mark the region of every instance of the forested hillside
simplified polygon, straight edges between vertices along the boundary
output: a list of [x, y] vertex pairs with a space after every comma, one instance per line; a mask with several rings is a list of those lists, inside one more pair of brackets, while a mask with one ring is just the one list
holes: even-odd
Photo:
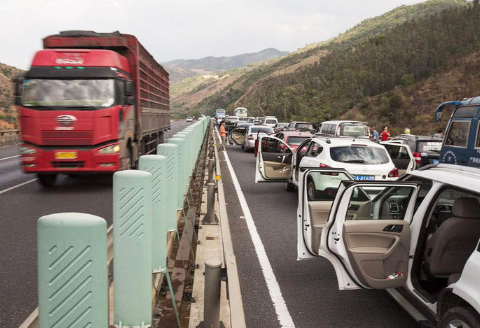
[[0, 63], [0, 130], [4, 130], [15, 129], [17, 126], [17, 116], [15, 107], [12, 105], [13, 99], [13, 95], [12, 84], [11, 79], [21, 73], [22, 71], [14, 67], [10, 66]]
[[[310, 120], [315, 122], [344, 117], [358, 118], [369, 121], [371, 125], [391, 124], [399, 130], [407, 124], [415, 133], [430, 132], [436, 128], [432, 123], [434, 109], [439, 102], [449, 99], [460, 99], [478, 94], [478, 82], [473, 77], [478, 70], [480, 47], [479, 7], [462, 0], [433, 0], [417, 5], [400, 7], [384, 15], [363, 22], [337, 38], [303, 49], [270, 64], [260, 65], [255, 70], [250, 70], [225, 87], [189, 108], [211, 113], [216, 108], [223, 107], [229, 109], [240, 105], [249, 108], [253, 116], [266, 115], [275, 115], [281, 120]], [[465, 85], [467, 81], [474, 84]], [[181, 104], [182, 97], [177, 98]]]

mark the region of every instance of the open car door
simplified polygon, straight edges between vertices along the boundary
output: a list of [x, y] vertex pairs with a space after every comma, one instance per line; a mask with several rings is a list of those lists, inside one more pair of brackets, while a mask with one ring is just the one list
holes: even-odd
[[408, 172], [415, 170], [416, 164], [414, 157], [408, 145], [398, 143], [394, 142], [385, 142], [380, 142], [385, 147], [391, 158], [393, 162], [399, 171], [400, 176]]
[[416, 182], [357, 182], [344, 179], [340, 181], [325, 224], [319, 227], [314, 210], [317, 200], [309, 195], [309, 181], [322, 172], [318, 169], [306, 170], [299, 182], [299, 196], [298, 223], [299, 233], [298, 238], [302, 238], [303, 246], [298, 242], [298, 259], [316, 256], [322, 256], [328, 259], [334, 267], [340, 290], [361, 288], [378, 289], [396, 288], [405, 284], [408, 271], [410, 236], [410, 224], [418, 191]]
[[292, 172], [292, 161], [293, 151], [285, 142], [278, 138], [270, 136], [264, 136], [260, 135], [258, 140], [258, 153], [256, 159], [256, 168], [255, 181], [256, 183], [269, 181], [274, 182], [286, 182], [291, 178]]
[[234, 144], [239, 145], [237, 146], [242, 146], [244, 145], [246, 133], [248, 129], [248, 127], [237, 127], [232, 130], [230, 134], [230, 138]]

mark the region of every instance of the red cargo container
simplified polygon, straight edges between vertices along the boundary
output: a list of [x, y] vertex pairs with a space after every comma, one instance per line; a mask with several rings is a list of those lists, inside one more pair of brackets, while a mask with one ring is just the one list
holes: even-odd
[[53, 186], [58, 173], [75, 174], [79, 173], [112, 172], [133, 167], [141, 154], [155, 153], [157, 144], [163, 142], [164, 132], [170, 128], [169, 89], [168, 73], [145, 49], [134, 36], [120, 33], [99, 33], [87, 31], [67, 31], [43, 39], [44, 49], [37, 52], [27, 73], [16, 82], [16, 104], [19, 108], [23, 144], [22, 151], [22, 165], [24, 172], [36, 172], [42, 185]]

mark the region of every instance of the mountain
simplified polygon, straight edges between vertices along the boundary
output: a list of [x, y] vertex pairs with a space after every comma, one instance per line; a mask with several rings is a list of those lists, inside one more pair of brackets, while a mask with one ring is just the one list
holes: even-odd
[[[212, 115], [216, 108], [226, 108], [227, 112], [238, 106], [248, 107], [252, 116], [275, 115], [282, 121], [297, 120], [309, 120], [313, 122], [339, 118], [357, 118], [368, 122], [373, 126], [388, 124], [399, 130], [407, 125], [415, 133], [427, 133], [439, 128], [433, 123], [433, 113], [437, 104], [445, 100], [477, 95], [478, 82], [468, 76], [478, 70], [476, 56], [480, 54], [480, 27], [476, 22], [480, 9], [465, 0], [431, 0], [416, 5], [402, 6], [375, 18], [368, 19], [335, 38], [308, 46], [281, 58], [230, 71], [186, 79], [173, 87], [172, 100], [174, 110], [182, 116], [195, 111]], [[465, 85], [463, 81], [469, 81], [476, 87]]]
[[285, 56], [289, 53], [272, 48], [269, 48], [256, 53], [247, 53], [230, 57], [214, 57], [212, 56], [199, 59], [195, 59], [185, 60], [183, 59], [166, 62], [162, 64], [170, 74], [171, 85], [185, 78], [192, 76], [203, 74], [209, 74], [215, 72], [224, 71], [245, 66], [251, 64], [268, 60], [273, 58]]
[[17, 119], [16, 108], [12, 105], [13, 101], [13, 90], [12, 79], [24, 71], [5, 64], [0, 63], [0, 130], [6, 130], [13, 129], [17, 128]]

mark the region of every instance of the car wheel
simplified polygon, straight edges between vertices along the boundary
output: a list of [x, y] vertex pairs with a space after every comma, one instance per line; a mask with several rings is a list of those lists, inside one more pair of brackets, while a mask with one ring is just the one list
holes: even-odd
[[307, 189], [308, 199], [310, 200], [314, 200], [315, 198], [316, 189], [313, 180], [308, 180], [307, 185]]
[[469, 328], [480, 327], [480, 320], [479, 316], [473, 309], [466, 307], [454, 307], [447, 311], [444, 315], [438, 326], [440, 328]]
[[44, 187], [48, 188], [53, 187], [56, 181], [57, 175], [58, 174], [38, 174], [39, 183]]
[[295, 187], [295, 185], [294, 184], [289, 182], [285, 182], [284, 185], [284, 189], [287, 191], [294, 191]]

